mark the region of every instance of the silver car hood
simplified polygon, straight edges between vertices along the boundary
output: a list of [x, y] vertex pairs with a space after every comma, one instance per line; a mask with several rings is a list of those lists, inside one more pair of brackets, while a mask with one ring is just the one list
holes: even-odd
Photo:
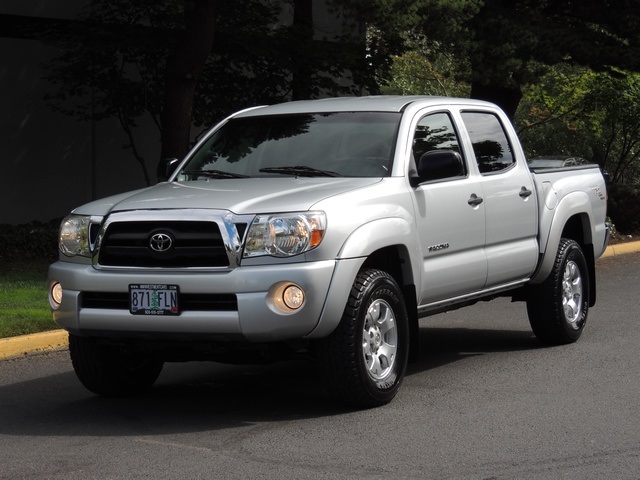
[[141, 210], [209, 208], [227, 210], [237, 214], [250, 214], [304, 211], [311, 209], [315, 203], [330, 197], [379, 182], [381, 178], [275, 177], [262, 178], [230, 179], [163, 183], [144, 189], [117, 195], [92, 202], [76, 209], [74, 213], [92, 215], [106, 215], [111, 212]]

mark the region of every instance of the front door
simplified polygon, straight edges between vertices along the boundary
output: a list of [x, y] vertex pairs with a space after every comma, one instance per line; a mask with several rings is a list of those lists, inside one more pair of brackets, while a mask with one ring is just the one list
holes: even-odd
[[[422, 184], [414, 189], [414, 199], [416, 219], [423, 259], [422, 282], [419, 291], [419, 305], [425, 305], [481, 290], [485, 284], [487, 272], [487, 263], [484, 251], [485, 237], [485, 208], [473, 200], [482, 197], [481, 183], [478, 175], [470, 175], [469, 162], [465, 159], [465, 169], [460, 175]], [[434, 150], [454, 150], [463, 155], [459, 136], [449, 112], [435, 112], [418, 117], [414, 132], [412, 159], [417, 163], [424, 153]]]

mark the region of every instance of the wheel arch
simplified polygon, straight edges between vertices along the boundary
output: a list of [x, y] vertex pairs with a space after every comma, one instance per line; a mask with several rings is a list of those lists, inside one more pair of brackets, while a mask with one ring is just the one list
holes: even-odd
[[588, 195], [583, 192], [574, 192], [565, 196], [558, 204], [555, 209], [541, 212], [541, 225], [547, 223], [543, 217], [553, 216], [547, 229], [540, 232], [540, 251], [542, 256], [539, 267], [532, 279], [531, 283], [538, 284], [544, 281], [552, 270], [556, 254], [561, 238], [570, 238], [578, 242], [587, 257], [586, 250], [590, 250], [593, 258], [593, 241], [594, 235], [592, 223], [594, 216]]
[[348, 293], [361, 268], [371, 268], [383, 270], [392, 276], [402, 291], [408, 315], [409, 327], [409, 358], [411, 362], [419, 357], [419, 335], [417, 310], [416, 277], [420, 271], [411, 252], [417, 252], [419, 248], [415, 241], [414, 231], [410, 223], [404, 218], [385, 218], [362, 225], [348, 237], [338, 255], [338, 260], [327, 298], [332, 300], [326, 303], [317, 326], [306, 338], [313, 339], [321, 338], [330, 334], [338, 325], [348, 298]]
[[406, 246], [400, 244], [396, 244], [376, 250], [365, 261], [362, 268], [372, 268], [385, 271], [392, 276], [400, 288], [402, 292], [407, 312], [409, 325], [409, 361], [412, 362], [419, 360], [419, 327], [417, 311], [417, 297], [410, 255]]
[[588, 197], [582, 192], [576, 192], [575, 194], [569, 195], [562, 200], [555, 210], [553, 220], [549, 229], [546, 246], [538, 270], [531, 280], [532, 284], [541, 284], [548, 276], [552, 270], [559, 244], [562, 238], [568, 238], [574, 240], [580, 245], [586, 260], [589, 277], [589, 307], [595, 306], [596, 294], [595, 258], [593, 241], [594, 235], [592, 222], [594, 217]]

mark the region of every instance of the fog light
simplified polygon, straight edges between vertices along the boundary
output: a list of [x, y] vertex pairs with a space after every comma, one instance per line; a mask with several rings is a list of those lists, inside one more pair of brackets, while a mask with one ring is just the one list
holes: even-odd
[[54, 282], [51, 287], [50, 292], [51, 307], [55, 309], [59, 308], [62, 301], [63, 293], [62, 285], [58, 282]]
[[304, 290], [299, 286], [289, 281], [284, 281], [272, 285], [267, 293], [266, 300], [267, 306], [275, 313], [279, 315], [290, 315], [297, 314], [303, 310], [306, 300], [306, 296]]
[[282, 298], [285, 305], [289, 308], [293, 310], [300, 308], [304, 302], [304, 293], [302, 289], [296, 285], [290, 285], [284, 289]]

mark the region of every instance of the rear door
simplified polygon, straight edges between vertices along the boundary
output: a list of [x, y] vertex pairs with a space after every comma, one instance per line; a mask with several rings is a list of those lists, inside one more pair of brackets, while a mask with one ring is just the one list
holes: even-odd
[[499, 285], [524, 279], [533, 273], [538, 259], [537, 226], [538, 211], [535, 200], [533, 179], [526, 164], [526, 160], [517, 140], [511, 142], [509, 138], [515, 138], [515, 133], [507, 119], [496, 111], [471, 110], [460, 112], [465, 125], [479, 172], [482, 178], [483, 208], [485, 213], [486, 231], [485, 253], [488, 267], [486, 288], [490, 288]]

